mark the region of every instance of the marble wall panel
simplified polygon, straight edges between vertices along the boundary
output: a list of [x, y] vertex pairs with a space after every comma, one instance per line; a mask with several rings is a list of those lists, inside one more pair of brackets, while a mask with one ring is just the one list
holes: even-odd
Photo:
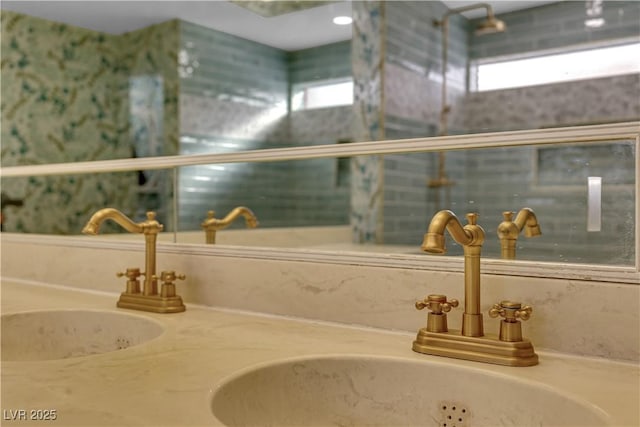
[[[353, 13], [354, 17], [352, 47], [352, 69], [354, 76], [354, 112], [353, 135], [355, 141], [368, 141], [385, 139], [384, 128], [384, 46], [385, 4], [379, 1], [364, 1], [353, 3]], [[362, 156], [351, 159], [351, 224], [354, 243], [382, 243], [383, 221], [383, 175], [384, 165], [382, 156]]]

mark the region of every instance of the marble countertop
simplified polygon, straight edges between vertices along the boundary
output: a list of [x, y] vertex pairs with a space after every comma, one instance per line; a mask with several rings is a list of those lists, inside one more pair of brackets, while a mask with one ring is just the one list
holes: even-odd
[[640, 368], [633, 364], [577, 357], [538, 351], [541, 363], [535, 367], [513, 368], [418, 354], [410, 350], [415, 334], [378, 330], [187, 305], [187, 312], [176, 314], [156, 314], [116, 309], [117, 295], [2, 281], [2, 314], [45, 309], [85, 309], [118, 311], [150, 317], [162, 323], [166, 329], [160, 337], [140, 345], [109, 353], [51, 361], [2, 362], [2, 426], [20, 425], [24, 422], [6, 421], [7, 410], [24, 409], [56, 409], [56, 421], [34, 421], [36, 425], [121, 426], [194, 426], [217, 425], [210, 409], [211, 392], [221, 380], [239, 370], [257, 364], [296, 356], [338, 354], [380, 355], [420, 361], [431, 360], [479, 369], [545, 384], [598, 406], [610, 415], [612, 426], [640, 426]]

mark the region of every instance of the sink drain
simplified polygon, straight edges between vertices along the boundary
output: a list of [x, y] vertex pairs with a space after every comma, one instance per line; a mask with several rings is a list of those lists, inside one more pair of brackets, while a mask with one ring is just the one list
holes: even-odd
[[125, 349], [131, 346], [129, 339], [122, 337], [118, 337], [116, 340], [116, 348], [120, 350]]
[[440, 427], [467, 427], [468, 425], [467, 421], [470, 417], [470, 412], [467, 406], [452, 402], [442, 402], [438, 405], [441, 415]]

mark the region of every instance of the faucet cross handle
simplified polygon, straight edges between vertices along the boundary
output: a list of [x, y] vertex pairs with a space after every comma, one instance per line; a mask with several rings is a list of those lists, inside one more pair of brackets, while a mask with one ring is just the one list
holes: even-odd
[[126, 277], [130, 280], [134, 280], [141, 276], [142, 274], [139, 268], [127, 268], [125, 272], [117, 272], [116, 275], [118, 277]]
[[176, 280], [183, 280], [187, 277], [186, 276], [182, 274], [176, 274], [175, 271], [170, 270], [166, 271], [162, 271], [161, 273], [160, 280], [165, 283], [171, 283], [175, 281]]
[[457, 307], [459, 303], [458, 300], [454, 299], [447, 301], [446, 295], [432, 294], [426, 297], [423, 301], [417, 301], [415, 305], [418, 310], [425, 308], [432, 310], [428, 313], [426, 330], [429, 332], [439, 333], [448, 331], [447, 322], [447, 315], [444, 313], [451, 311], [451, 307]]
[[117, 272], [116, 275], [118, 277], [126, 277], [127, 279], [126, 289], [126, 293], [132, 294], [136, 294], [140, 293], [140, 283], [138, 279], [142, 274], [139, 268], [127, 268], [125, 272]]
[[432, 313], [437, 314], [445, 313], [451, 311], [451, 309], [459, 305], [459, 300], [453, 299], [447, 301], [447, 297], [444, 295], [434, 294], [430, 294], [422, 301], [418, 301], [415, 303], [416, 309], [421, 310], [427, 307]]
[[[182, 274], [176, 274], [175, 271], [170, 270], [168, 271], [162, 271], [161, 274], [160, 279], [162, 282], [160, 294], [161, 298], [173, 298], [177, 296], [176, 289], [174, 281], [179, 280], [183, 280], [187, 277]], [[158, 277], [154, 276], [156, 279]]]
[[493, 308], [489, 310], [489, 317], [495, 318], [499, 316], [503, 317], [506, 322], [513, 323], [518, 321], [518, 319], [525, 321], [529, 319], [533, 310], [531, 306], [523, 305], [519, 302], [505, 301], [500, 302], [499, 304], [494, 304]]
[[523, 340], [521, 326], [521, 322], [517, 320], [527, 320], [530, 318], [532, 311], [532, 307], [516, 302], [506, 301], [502, 301], [498, 304], [494, 304], [493, 308], [489, 312], [489, 316], [493, 318], [500, 316], [504, 318], [500, 323], [500, 328], [499, 337], [500, 341], [511, 342], [519, 342]]

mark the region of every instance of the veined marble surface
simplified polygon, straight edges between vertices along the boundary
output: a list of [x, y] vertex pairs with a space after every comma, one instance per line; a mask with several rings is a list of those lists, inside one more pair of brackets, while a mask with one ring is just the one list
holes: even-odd
[[[36, 409], [56, 410], [56, 419], [46, 425], [110, 426], [115, 425], [191, 426], [218, 425], [210, 410], [211, 393], [223, 379], [240, 370], [254, 365], [298, 356], [330, 354], [384, 356], [439, 366], [444, 364], [481, 370], [491, 375], [501, 375], [547, 386], [608, 412], [611, 426], [637, 426], [640, 422], [637, 405], [640, 399], [639, 368], [633, 364], [564, 356], [539, 351], [541, 363], [534, 367], [514, 368], [422, 355], [410, 351], [414, 334], [392, 332], [244, 312], [227, 311], [189, 305], [185, 313], [162, 315], [115, 309], [116, 294], [81, 291], [57, 287], [20, 284], [4, 280], [2, 284], [2, 313], [49, 309], [93, 309], [118, 311], [151, 317], [167, 328], [160, 337], [146, 343], [115, 352], [69, 359], [37, 362], [2, 362], [2, 412]], [[4, 419], [3, 425], [22, 425], [26, 423]]]
[[[464, 293], [464, 274], [460, 271], [418, 269], [321, 262], [313, 252], [306, 261], [252, 257], [242, 253], [229, 254], [224, 251], [205, 250], [204, 245], [166, 245], [158, 244], [157, 271], [170, 270], [187, 275], [187, 280], [177, 284], [178, 292], [188, 304], [198, 304], [395, 330], [414, 331], [425, 325], [426, 313], [415, 310], [414, 303], [430, 294], [443, 294], [462, 301]], [[523, 334], [533, 342], [536, 348], [583, 356], [591, 356], [638, 363], [640, 359], [640, 286], [633, 283], [605, 282], [583, 279], [558, 279], [482, 273], [481, 294], [481, 312], [486, 313], [497, 302], [504, 300], [520, 301], [535, 308], [532, 318], [523, 324]], [[130, 267], [144, 267], [144, 242], [123, 242], [119, 246], [93, 238], [60, 239], [2, 233], [1, 271], [4, 279], [13, 278], [22, 283], [40, 283], [119, 293], [125, 288], [125, 279], [115, 277], [115, 273]], [[448, 315], [449, 328], [459, 329], [463, 311], [459, 306]], [[485, 333], [497, 333], [500, 321], [485, 316]], [[336, 250], [336, 254], [349, 254], [344, 250]]]

